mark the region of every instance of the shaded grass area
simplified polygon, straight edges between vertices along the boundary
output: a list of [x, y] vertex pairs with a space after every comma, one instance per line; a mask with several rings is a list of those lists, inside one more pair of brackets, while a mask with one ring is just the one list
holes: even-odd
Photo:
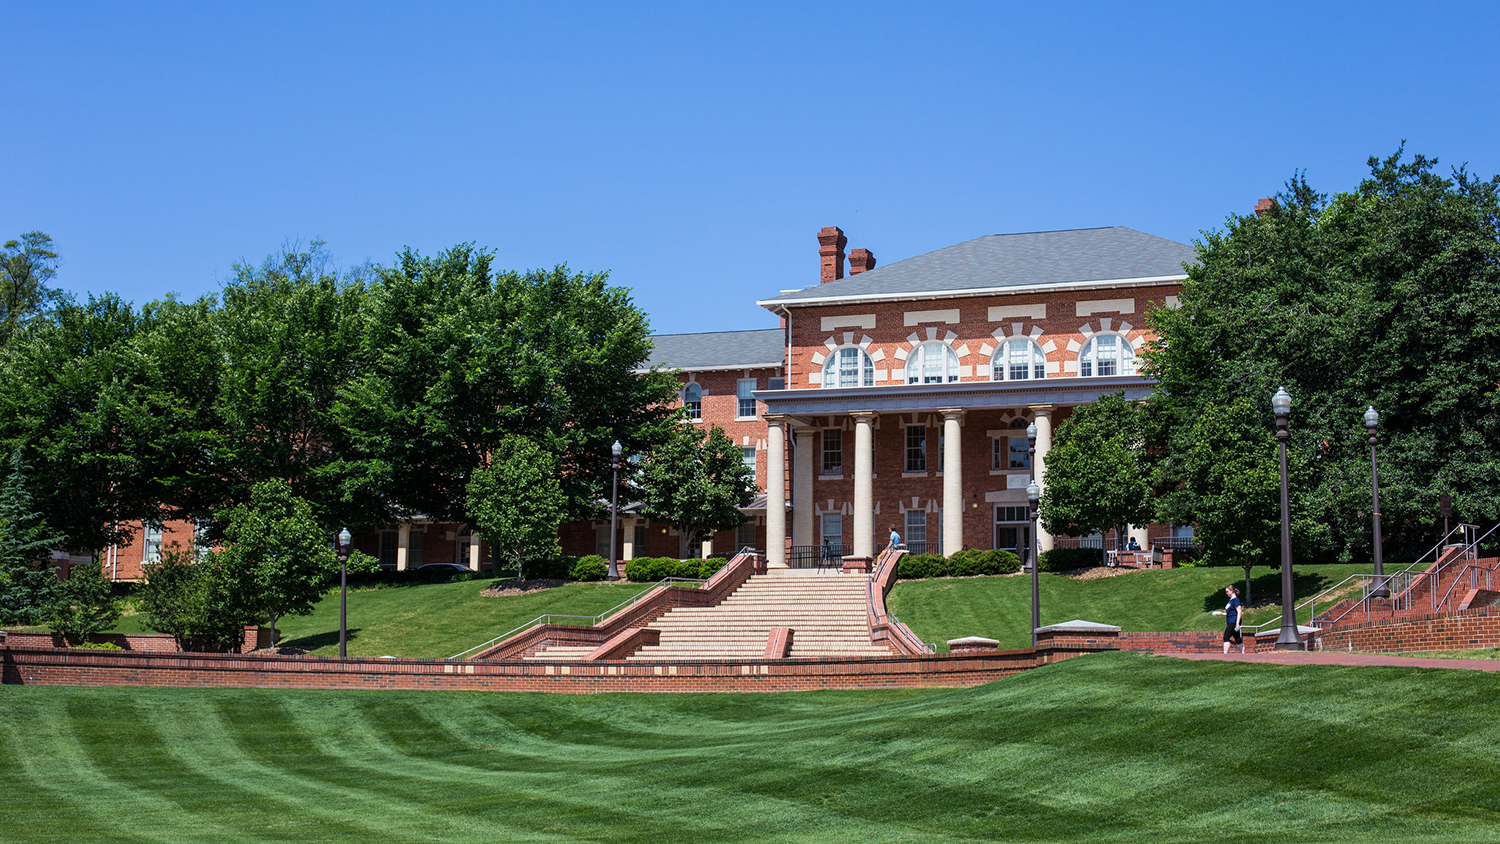
[[[1225, 605], [1224, 587], [1231, 583], [1244, 588], [1242, 568], [1204, 567], [1134, 572], [1095, 580], [1076, 580], [1065, 575], [1044, 573], [1040, 577], [1041, 624], [1045, 625], [1078, 619], [1116, 625], [1127, 631], [1209, 631], [1223, 628], [1223, 618], [1209, 614]], [[946, 640], [968, 636], [982, 636], [998, 640], [1003, 648], [1027, 647], [1030, 642], [1030, 577], [1025, 575], [901, 581], [888, 596], [888, 608], [922, 638], [944, 649]], [[1357, 565], [1294, 566], [1294, 586], [1298, 601], [1341, 582], [1351, 574], [1370, 572], [1372, 567]], [[1279, 617], [1280, 573], [1277, 569], [1253, 568], [1251, 586], [1255, 602], [1272, 601], [1270, 605], [1250, 609], [1245, 618], [1249, 625]]]
[[[350, 591], [348, 598], [349, 656], [381, 656], [445, 658], [504, 633], [543, 614], [597, 615], [649, 588], [647, 584], [619, 583], [575, 583], [520, 596], [493, 598], [480, 596], [480, 592], [495, 582], [486, 578], [459, 582], [394, 586]], [[327, 655], [337, 655], [339, 592], [328, 593], [309, 616], [278, 619], [279, 644]], [[124, 617], [116, 628], [121, 632], [145, 632], [139, 616]]]
[[1299, 841], [1500, 841], [1500, 789], [1495, 788], [1500, 724], [1491, 714], [1500, 675], [1435, 670], [1205, 663], [1126, 654], [1080, 658], [975, 689], [727, 695], [603, 695], [6, 687], [7, 717], [0, 720], [0, 841], [380, 841], [871, 842], [1012, 841], [1188, 842], [1234, 838]]

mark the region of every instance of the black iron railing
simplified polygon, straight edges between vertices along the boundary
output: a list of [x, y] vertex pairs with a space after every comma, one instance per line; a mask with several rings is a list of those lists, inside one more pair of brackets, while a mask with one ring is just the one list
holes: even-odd
[[792, 546], [789, 565], [794, 568], [806, 568], [828, 566], [841, 566], [843, 557], [852, 554], [852, 546], [841, 544], [826, 543], [822, 545], [802, 546]]

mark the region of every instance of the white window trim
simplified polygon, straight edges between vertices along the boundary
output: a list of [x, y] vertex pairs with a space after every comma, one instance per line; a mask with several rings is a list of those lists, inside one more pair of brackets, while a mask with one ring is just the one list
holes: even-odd
[[[876, 380], [875, 361], [868, 351], [859, 345], [851, 343], [833, 347], [822, 365], [820, 372], [821, 387], [826, 388], [873, 387]], [[856, 379], [861, 383], [854, 385], [842, 385], [838, 383], [839, 364], [843, 351], [849, 349], [855, 350], [859, 354], [860, 365]]]
[[[1045, 380], [1047, 365], [1046, 349], [1033, 337], [1015, 336], [996, 340], [999, 344], [990, 359], [991, 379], [995, 381], [1013, 381], [1010, 375], [1010, 362], [1009, 358], [1010, 344], [1014, 342], [1027, 342], [1033, 358], [1028, 362], [1028, 380]], [[1035, 370], [1039, 365], [1043, 374], [1039, 377], [1035, 377]]]
[[[1100, 331], [1093, 334], [1082, 344], [1076, 358], [1076, 364], [1079, 377], [1111, 377], [1125, 375], [1134, 375], [1137, 371], [1135, 362], [1137, 356], [1133, 344], [1124, 333], [1113, 331]], [[1086, 356], [1096, 348], [1095, 343], [1102, 337], [1116, 337], [1120, 343], [1118, 356], [1116, 360], [1118, 370], [1110, 376], [1100, 375], [1098, 371], [1097, 359], [1091, 362], [1090, 372], [1085, 375], [1083, 371]]]

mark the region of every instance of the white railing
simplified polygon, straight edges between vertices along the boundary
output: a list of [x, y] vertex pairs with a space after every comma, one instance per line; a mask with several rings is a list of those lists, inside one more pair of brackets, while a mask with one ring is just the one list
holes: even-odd
[[[1397, 609], [1411, 609], [1414, 591], [1428, 578], [1433, 578], [1434, 587], [1431, 591], [1434, 610], [1439, 607], [1436, 585], [1444, 570], [1459, 559], [1471, 560], [1476, 558], [1478, 546], [1500, 527], [1498, 523], [1482, 536], [1475, 538], [1479, 526], [1467, 524], [1456, 525], [1435, 546], [1403, 570], [1378, 576], [1371, 574], [1352, 575], [1295, 606], [1294, 619], [1300, 616], [1300, 609], [1309, 608], [1308, 621], [1312, 622], [1317, 617], [1316, 604], [1320, 601], [1331, 606], [1345, 599], [1356, 590], [1349, 585], [1358, 581], [1361, 595], [1360, 599], [1333, 618], [1323, 620], [1327, 624], [1337, 623], [1362, 606], [1366, 617], [1370, 616], [1370, 599], [1383, 587]], [[1256, 625], [1244, 625], [1254, 635], [1268, 628], [1282, 626], [1283, 613], [1273, 619]], [[1461, 557], [1434, 568], [1448, 548], [1461, 546], [1464, 550]], [[1462, 541], [1449, 542], [1457, 533]]]

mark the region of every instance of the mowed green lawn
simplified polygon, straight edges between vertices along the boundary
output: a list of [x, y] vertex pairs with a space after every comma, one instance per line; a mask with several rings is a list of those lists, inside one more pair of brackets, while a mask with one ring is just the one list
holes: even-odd
[[1500, 674], [1464, 671], [1207, 663], [1128, 654], [1083, 657], [975, 689], [720, 695], [609, 695], [7, 687], [0, 729], [0, 840], [8, 842], [649, 842], [908, 842], [1500, 841], [1500, 720], [1494, 717]]
[[[1206, 567], [1134, 572], [1085, 582], [1062, 575], [1042, 573], [1039, 586], [1042, 625], [1079, 619], [1115, 625], [1129, 631], [1183, 631], [1223, 629], [1224, 619], [1209, 613], [1222, 609], [1227, 599], [1222, 589], [1232, 582], [1243, 588], [1243, 569]], [[948, 639], [980, 635], [1000, 641], [1003, 648], [1030, 646], [1030, 576], [1008, 576], [901, 581], [888, 595], [888, 609], [925, 640], [944, 648]], [[1371, 566], [1352, 565], [1294, 566], [1295, 592], [1299, 601], [1336, 584], [1352, 574], [1371, 572]], [[1280, 600], [1279, 571], [1267, 568], [1253, 568], [1251, 584], [1255, 601]], [[1279, 603], [1247, 612], [1247, 624], [1268, 621], [1279, 616]]]
[[[348, 600], [349, 656], [381, 656], [445, 658], [509, 631], [543, 614], [597, 615], [645, 590], [649, 585], [628, 583], [576, 583], [519, 596], [494, 598], [479, 595], [495, 581], [485, 579], [460, 582], [416, 585], [350, 591]], [[279, 644], [304, 648], [325, 655], [337, 655], [339, 594], [336, 590], [326, 595], [309, 616], [279, 619]], [[139, 615], [123, 618], [117, 628], [123, 632], [145, 632]]]

